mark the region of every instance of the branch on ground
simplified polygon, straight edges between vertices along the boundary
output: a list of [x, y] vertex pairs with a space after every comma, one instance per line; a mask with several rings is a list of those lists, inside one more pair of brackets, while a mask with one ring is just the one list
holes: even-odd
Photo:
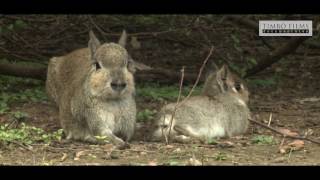
[[287, 42], [283, 45], [276, 49], [272, 52], [268, 54], [263, 56], [259, 61], [258, 65], [257, 65], [252, 68], [247, 70], [245, 77], [246, 78], [250, 76], [254, 75], [259, 72], [265, 69], [278, 61], [287, 55], [295, 51], [300, 45], [302, 43], [309, 38], [306, 36], [303, 36], [299, 37], [293, 37]]
[[[159, 68], [153, 68], [142, 63], [135, 62], [135, 65], [137, 69], [137, 71], [135, 75], [135, 78], [137, 82], [157, 82], [160, 84], [173, 84], [177, 82], [179, 82], [180, 77], [180, 73], [170, 70]], [[25, 78], [31, 78], [35, 79], [44, 80], [46, 79], [47, 68], [45, 67], [32, 67], [24, 65], [11, 63], [0, 63], [0, 74]], [[184, 83], [187, 84], [193, 83], [197, 78], [197, 75], [193, 73], [185, 73], [185, 78]], [[201, 78], [200, 81], [204, 81], [204, 78]]]
[[315, 143], [316, 144], [320, 145], [320, 142], [306, 137], [296, 136], [294, 136], [288, 135], [275, 128], [269, 126], [260, 122], [256, 121], [252, 119], [250, 119], [248, 120], [260, 126], [270, 130], [279, 134], [283, 135], [283, 137], [291, 138], [292, 139], [296, 139], [303, 140]]
[[12, 76], [20, 77], [37, 79], [41, 80], [45, 80], [46, 78], [47, 68], [43, 67], [32, 67], [24, 65], [19, 64], [7, 63], [0, 63], [0, 74]]

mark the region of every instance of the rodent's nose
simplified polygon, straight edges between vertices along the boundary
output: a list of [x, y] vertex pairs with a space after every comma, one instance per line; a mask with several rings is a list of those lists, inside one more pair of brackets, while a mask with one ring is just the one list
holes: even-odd
[[119, 91], [120, 93], [124, 88], [125, 90], [126, 84], [127, 83], [116, 83], [112, 82], [111, 84], [111, 88], [115, 91]]

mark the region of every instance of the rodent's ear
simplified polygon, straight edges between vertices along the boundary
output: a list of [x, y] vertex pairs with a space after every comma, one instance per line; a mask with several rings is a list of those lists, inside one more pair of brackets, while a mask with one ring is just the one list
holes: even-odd
[[128, 64], [127, 65], [128, 71], [132, 73], [133, 75], [136, 71], [136, 68], [134, 60], [130, 57], [128, 60]]
[[216, 80], [218, 84], [221, 91], [222, 92], [224, 92], [228, 90], [228, 83], [232, 78], [229, 70], [227, 65], [224, 64], [217, 72], [216, 76]]
[[123, 30], [122, 34], [118, 42], [118, 44], [119, 44], [123, 47], [125, 48], [127, 39], [127, 35], [126, 30]]
[[89, 35], [89, 40], [88, 45], [91, 55], [92, 58], [93, 56], [93, 55], [99, 47], [101, 44], [100, 42], [96, 37], [92, 30], [90, 30]]
[[206, 69], [205, 78], [206, 79], [212, 74], [217, 72], [219, 68], [218, 67], [213, 61], [210, 61], [208, 68]]

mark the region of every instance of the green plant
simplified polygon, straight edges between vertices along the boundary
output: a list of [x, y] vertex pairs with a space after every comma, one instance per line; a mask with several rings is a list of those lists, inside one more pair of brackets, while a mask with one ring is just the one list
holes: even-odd
[[207, 144], [214, 145], [218, 144], [219, 143], [215, 140], [217, 139], [212, 138], [210, 138], [206, 140], [207, 142]]
[[2, 101], [0, 97], [0, 115], [3, 114], [9, 110], [9, 109], [8, 105], [6, 101]]
[[231, 38], [233, 41], [233, 46], [238, 52], [243, 53], [243, 50], [240, 46], [240, 39], [237, 37], [240, 37], [236, 34], [231, 34]]
[[19, 111], [17, 111], [9, 113], [11, 114], [13, 118], [19, 121], [24, 120], [24, 119], [29, 117], [29, 115], [27, 113]]
[[7, 33], [11, 31], [18, 30], [22, 29], [27, 27], [28, 25], [27, 23], [23, 21], [18, 19], [19, 20], [16, 20], [12, 23], [7, 24], [2, 26], [0, 26], [0, 34], [5, 33]]
[[220, 161], [228, 159], [227, 158], [227, 157], [226, 153], [218, 152], [218, 154], [214, 157], [216, 161], [217, 160]]
[[[35, 102], [46, 101], [47, 97], [44, 89], [43, 82], [36, 80], [30, 79], [16, 78], [18, 77], [3, 76], [1, 74], [0, 79], [0, 114], [3, 114], [8, 113], [10, 103], [21, 102], [28, 102], [30, 101]], [[24, 88], [19, 88], [22, 87]]]
[[110, 139], [106, 136], [95, 136], [95, 137], [98, 141], [103, 142], [109, 143], [110, 141]]
[[145, 109], [137, 113], [137, 121], [146, 121], [152, 119], [156, 113], [155, 111], [152, 111], [148, 109]]
[[19, 128], [8, 128], [8, 124], [2, 125], [0, 125], [0, 142], [7, 143], [13, 142], [17, 142], [30, 145], [31, 144], [37, 142], [43, 142], [47, 144], [54, 140], [61, 140], [62, 134], [62, 129], [60, 129], [52, 133], [46, 133], [43, 129], [34, 127], [32, 126], [27, 126], [26, 124], [22, 123], [21, 124]]
[[253, 137], [251, 141], [253, 142], [251, 143], [258, 144], [274, 144], [275, 142], [274, 138], [273, 137], [273, 136], [258, 135], [254, 137]]

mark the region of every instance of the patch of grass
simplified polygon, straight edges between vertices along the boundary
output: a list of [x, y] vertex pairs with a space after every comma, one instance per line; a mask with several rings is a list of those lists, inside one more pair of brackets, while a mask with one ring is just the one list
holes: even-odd
[[23, 102], [36, 102], [47, 101], [47, 96], [45, 92], [45, 88], [43, 82], [38, 80], [20, 78], [7, 76], [2, 76], [1, 74], [0, 79], [0, 114], [9, 113], [7, 112], [11, 109], [9, 107], [10, 103]]
[[50, 141], [57, 140], [61, 140], [62, 134], [62, 129], [59, 129], [59, 130], [52, 133], [46, 133], [43, 129], [25, 125], [26, 124], [22, 123], [21, 124], [19, 128], [8, 128], [8, 124], [2, 125], [0, 125], [0, 142], [7, 143], [13, 142], [17, 142], [30, 145], [30, 144], [42, 142], [48, 144], [52, 142]]
[[145, 109], [137, 113], [137, 121], [146, 121], [152, 119], [156, 113], [155, 111], [152, 111], [148, 109]]
[[275, 141], [273, 136], [259, 135], [256, 136], [251, 139], [251, 141], [252, 143], [257, 144], [274, 144], [277, 142]]
[[106, 136], [95, 136], [96, 139], [101, 142], [110, 143], [110, 139]]
[[0, 115], [3, 114], [9, 110], [9, 105], [8, 107], [7, 101], [3, 101], [0, 95]]
[[27, 113], [19, 111], [15, 111], [10, 113], [13, 118], [18, 121], [21, 121], [29, 117], [29, 115]]
[[213, 138], [208, 138], [207, 140], [206, 138], [206, 143], [210, 145], [214, 145], [218, 144], [217, 140]]
[[5, 34], [13, 31], [17, 31], [25, 28], [29, 25], [26, 22], [18, 19], [19, 20], [16, 20], [12, 23], [2, 25], [0, 28], [0, 34]]
[[[146, 84], [148, 85], [138, 86], [137, 87], [137, 96], [147, 97], [157, 101], [162, 101], [166, 100], [173, 101], [177, 99], [179, 94], [179, 87], [178, 85], [168, 86], [162, 86], [155, 84]], [[187, 95], [191, 89], [191, 87], [189, 86], [187, 87], [183, 87], [181, 96], [183, 97], [187, 96]], [[196, 95], [200, 94], [201, 90], [201, 87], [196, 87], [193, 92], [192, 95]]]
[[215, 160], [220, 161], [227, 160], [227, 154], [222, 152], [219, 152], [214, 158]]

